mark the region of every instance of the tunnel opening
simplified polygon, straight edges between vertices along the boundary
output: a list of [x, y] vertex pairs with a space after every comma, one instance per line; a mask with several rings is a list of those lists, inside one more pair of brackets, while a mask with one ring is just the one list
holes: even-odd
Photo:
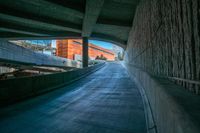
[[[58, 1], [54, 0], [20, 0], [16, 1], [10, 0], [0, 0], [0, 61], [0, 72], [7, 73], [7, 76], [12, 78], [0, 80], [0, 105], [6, 105], [24, 98], [39, 95], [52, 90], [58, 90], [47, 94], [35, 100], [34, 104], [28, 102], [20, 106], [18, 104], [5, 109], [0, 109], [0, 131], [7, 132], [17, 131], [26, 132], [34, 132], [33, 129], [38, 129], [42, 132], [50, 131], [61, 132], [79, 132], [83, 133], [87, 132], [107, 132], [116, 133], [120, 132], [153, 133], [200, 133], [200, 109], [198, 105], [200, 104], [200, 31], [200, 0], [67, 0]], [[76, 47], [83, 46], [78, 50], [70, 54], [64, 53], [69, 47], [62, 47], [62, 43], [68, 45], [68, 40], [58, 40], [58, 44], [61, 44], [60, 57], [54, 57], [40, 53], [36, 53], [30, 50], [11, 44], [8, 40], [59, 39], [81, 39], [81, 41], [76, 40], [71, 42]], [[113, 54], [109, 51], [90, 45], [90, 39], [106, 41], [113, 43], [123, 48], [125, 54], [119, 55], [124, 61], [104, 61], [113, 58]], [[51, 49], [45, 54], [54, 53], [56, 56], [56, 49]], [[20, 74], [25, 76], [15, 79], [11, 77]], [[31, 116], [34, 116], [34, 122], [30, 124], [25, 124], [33, 121]], [[33, 75], [27, 76], [31, 71]], [[32, 107], [29, 111], [26, 107]], [[5, 74], [1, 77], [5, 78]]]
[[[83, 44], [82, 40], [77, 38], [75, 39], [68, 38], [66, 39], [60, 39], [50, 40], [52, 39], [45, 40], [39, 39], [41, 40], [10, 40], [6, 46], [1, 43], [1, 49], [3, 50], [1, 54], [1, 68], [0, 79], [8, 79], [22, 77], [40, 75], [55, 73], [62, 72], [70, 71], [77, 68], [81, 68], [82, 64], [83, 48]], [[123, 48], [119, 46], [107, 41], [108, 42], [97, 40], [89, 40], [88, 53], [88, 62], [89, 66], [93, 66], [93, 65], [107, 61], [122, 61], [124, 54]], [[53, 63], [52, 64], [53, 60], [57, 62], [57, 64]], [[31, 63], [30, 57], [33, 59]], [[12, 58], [13, 55], [16, 58]], [[35, 59], [38, 62], [34, 62]], [[24, 58], [29, 57], [30, 58]]]

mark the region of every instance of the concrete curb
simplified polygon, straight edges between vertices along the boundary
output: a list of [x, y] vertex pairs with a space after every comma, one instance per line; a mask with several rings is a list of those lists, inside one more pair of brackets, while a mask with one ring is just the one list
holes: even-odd
[[128, 70], [125, 64], [125, 62], [121, 62], [122, 66], [126, 69], [131, 79], [134, 81], [138, 88], [141, 96], [142, 98], [143, 103], [144, 107], [145, 117], [146, 119], [147, 133], [157, 133], [157, 128], [156, 123], [153, 116], [152, 110], [150, 104], [150, 103], [147, 97], [144, 89], [141, 85], [140, 81], [138, 81], [133, 75], [135, 74], [133, 74], [129, 71]]

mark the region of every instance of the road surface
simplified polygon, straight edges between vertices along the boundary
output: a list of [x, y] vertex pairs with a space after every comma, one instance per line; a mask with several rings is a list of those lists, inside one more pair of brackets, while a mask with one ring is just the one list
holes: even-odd
[[134, 83], [132, 82], [125, 69], [118, 63], [107, 63], [104, 67], [92, 74], [80, 80], [57, 90], [48, 93], [2, 109], [0, 109], [0, 133], [146, 133], [146, 129], [144, 111], [142, 100], [138, 89]]

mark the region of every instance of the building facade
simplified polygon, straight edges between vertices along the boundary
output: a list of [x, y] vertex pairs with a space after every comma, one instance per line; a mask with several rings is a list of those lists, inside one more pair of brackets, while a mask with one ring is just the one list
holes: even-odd
[[[56, 55], [62, 57], [74, 60], [81, 60], [82, 56], [82, 40], [78, 39], [67, 39], [63, 40], [57, 40], [56, 43], [57, 50], [56, 51]], [[89, 57], [92, 61], [93, 60], [99, 57], [103, 57], [107, 59], [108, 60], [115, 60], [115, 55], [113, 51], [97, 46], [93, 44], [89, 43], [88, 54], [89, 52]]]

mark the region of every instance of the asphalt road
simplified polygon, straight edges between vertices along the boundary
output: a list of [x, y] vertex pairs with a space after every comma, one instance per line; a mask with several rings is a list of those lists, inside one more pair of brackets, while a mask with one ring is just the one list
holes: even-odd
[[78, 81], [57, 90], [48, 93], [5, 108], [0, 109], [0, 133], [73, 133], [146, 133], [146, 129], [144, 111], [142, 100], [138, 89], [134, 83], [132, 82], [125, 69], [118, 63], [107, 63], [105, 66], [96, 72]]

